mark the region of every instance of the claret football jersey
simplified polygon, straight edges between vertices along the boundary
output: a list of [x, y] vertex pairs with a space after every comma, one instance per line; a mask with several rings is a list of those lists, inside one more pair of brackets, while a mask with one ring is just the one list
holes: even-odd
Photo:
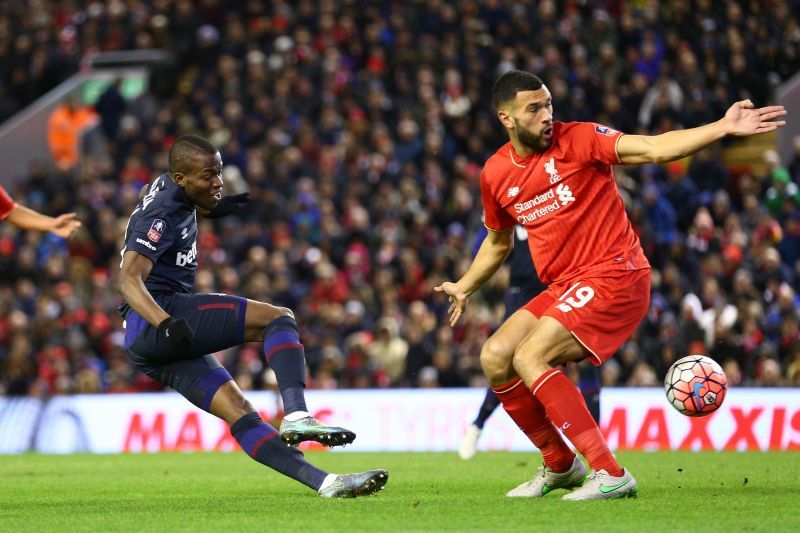
[[615, 146], [622, 133], [599, 124], [575, 122], [565, 123], [557, 121], [553, 123], [553, 142], [546, 151], [523, 157], [514, 152], [511, 142], [506, 143], [484, 165], [480, 180], [486, 228], [499, 232], [519, 224], [527, 229], [529, 246], [541, 280], [546, 283], [563, 283], [616, 270], [633, 270], [649, 268], [649, 264], [628, 218], [614, 179], [612, 165], [620, 163]]

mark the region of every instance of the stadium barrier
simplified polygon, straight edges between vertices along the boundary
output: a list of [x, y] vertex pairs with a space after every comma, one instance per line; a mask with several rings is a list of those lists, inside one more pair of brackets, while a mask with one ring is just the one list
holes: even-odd
[[[30, 451], [45, 453], [103, 453], [235, 450], [237, 446], [223, 422], [199, 410], [175, 393], [155, 394], [83, 395], [55, 397], [46, 401], [35, 398], [0, 397], [0, 453], [18, 453]], [[771, 389], [737, 388], [729, 390], [725, 403], [719, 411], [706, 418], [686, 418], [672, 409], [660, 388], [620, 388], [602, 390], [601, 427], [613, 449], [676, 450], [800, 450], [800, 388]], [[348, 427], [358, 434], [356, 442], [342, 451], [455, 451], [465, 426], [470, 423], [483, 397], [484, 389], [369, 390], [307, 391], [308, 405], [315, 408], [314, 415], [320, 419]], [[531, 451], [532, 446], [500, 409], [488, 422], [480, 441], [482, 450]], [[275, 419], [280, 407], [279, 398], [273, 392], [251, 392], [246, 395], [266, 420]]]

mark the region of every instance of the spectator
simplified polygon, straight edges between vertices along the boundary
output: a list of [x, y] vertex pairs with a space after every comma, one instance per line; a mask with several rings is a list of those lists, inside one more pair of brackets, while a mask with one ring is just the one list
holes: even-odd
[[97, 123], [97, 116], [94, 110], [80, 105], [75, 97], [69, 96], [53, 112], [48, 119], [47, 132], [47, 139], [53, 161], [60, 170], [69, 170], [76, 166], [80, 156], [80, 141], [82, 132]]
[[399, 336], [398, 326], [396, 321], [393, 317], [385, 316], [378, 321], [378, 329], [377, 336], [368, 349], [368, 353], [371, 361], [379, 371], [388, 377], [389, 383], [397, 383], [403, 375], [405, 369], [406, 357], [408, 353], [408, 342]]
[[100, 96], [95, 105], [95, 111], [99, 114], [101, 127], [107, 141], [112, 143], [116, 141], [119, 129], [121, 119], [126, 109], [126, 102], [122, 95], [121, 91], [122, 79], [116, 77]]

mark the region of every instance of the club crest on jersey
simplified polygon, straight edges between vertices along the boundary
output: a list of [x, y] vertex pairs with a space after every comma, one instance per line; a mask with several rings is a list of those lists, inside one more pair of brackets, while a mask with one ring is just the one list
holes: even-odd
[[508, 197], [515, 197], [518, 195], [520, 188], [516, 186], [514, 187], [509, 188], [507, 193]]
[[549, 180], [550, 184], [558, 183], [561, 179], [561, 178], [559, 173], [555, 166], [555, 161], [552, 156], [549, 161], [545, 163], [544, 167], [546, 172], [549, 176]]
[[616, 134], [617, 130], [612, 129], [608, 127], [600, 125], [598, 125], [594, 128], [596, 132], [607, 136], [612, 136]]
[[155, 219], [152, 223], [150, 228], [147, 234], [148, 239], [153, 242], [158, 242], [163, 234], [165, 227], [165, 222], [160, 219]]

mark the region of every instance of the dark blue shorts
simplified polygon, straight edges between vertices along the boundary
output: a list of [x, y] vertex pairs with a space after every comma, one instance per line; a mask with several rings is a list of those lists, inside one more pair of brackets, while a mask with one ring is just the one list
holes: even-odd
[[195, 404], [207, 410], [211, 398], [205, 397], [210, 390], [216, 391], [221, 384], [232, 379], [213, 354], [218, 351], [242, 344], [244, 340], [244, 329], [247, 300], [241, 297], [221, 294], [169, 294], [155, 297], [156, 302], [172, 317], [187, 319], [196, 336], [192, 345], [187, 351], [179, 351], [151, 325], [133, 310], [126, 317], [125, 346], [129, 360], [138, 368], [152, 378], [178, 391]]
[[540, 293], [545, 287], [538, 284], [532, 285], [527, 286], [523, 285], [519, 286], [513, 285], [509, 286], [506, 292], [504, 301], [506, 310], [504, 320], [505, 321], [519, 309], [525, 305]]

